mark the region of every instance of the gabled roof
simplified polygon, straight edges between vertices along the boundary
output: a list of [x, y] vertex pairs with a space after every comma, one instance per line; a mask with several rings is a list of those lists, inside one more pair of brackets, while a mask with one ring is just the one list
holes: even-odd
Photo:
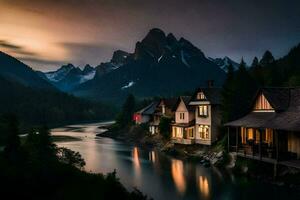
[[287, 109], [289, 105], [290, 101], [290, 94], [291, 88], [261, 88], [255, 98], [256, 101], [257, 96], [261, 94], [262, 93], [271, 105], [275, 110], [276, 111], [283, 111]]
[[189, 111], [193, 111], [194, 108], [193, 107], [189, 105], [189, 103], [191, 100], [191, 96], [181, 96], [177, 98], [177, 101], [173, 109], [173, 111], [176, 111], [181, 101], [183, 101], [183, 102], [188, 110]]
[[176, 105], [178, 98], [162, 98], [161, 101], [163, 101], [166, 107], [172, 110], [173, 110]]
[[136, 112], [136, 113], [144, 115], [152, 115], [155, 111], [158, 104], [158, 102], [154, 101], [156, 102], [153, 102], [147, 106]]
[[221, 104], [221, 94], [222, 88], [216, 87], [205, 87], [201, 88], [198, 88], [194, 93], [191, 99], [191, 101], [204, 101], [202, 100], [197, 99], [197, 94], [202, 91], [206, 98], [206, 101], [208, 101], [212, 104]]
[[300, 131], [300, 88], [264, 88], [259, 91], [262, 91], [265, 96], [276, 112], [252, 112], [245, 116], [239, 119], [225, 124], [225, 126], [230, 126], [237, 127], [244, 126], [242, 127], [265, 128], [271, 128], [279, 130], [294, 131]]

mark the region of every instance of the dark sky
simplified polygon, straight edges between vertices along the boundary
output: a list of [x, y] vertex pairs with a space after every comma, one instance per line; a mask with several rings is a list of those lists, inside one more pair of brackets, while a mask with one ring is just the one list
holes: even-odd
[[167, 33], [172, 32], [177, 38], [184, 37], [190, 41], [204, 52], [206, 56], [215, 57], [221, 57], [228, 56], [237, 61], [244, 57], [249, 64], [255, 55], [260, 57], [265, 50], [270, 49], [277, 58], [283, 55], [293, 46], [300, 43], [300, 0], [150, 0], [41, 0], [0, 0], [0, 49], [19, 58], [34, 68], [45, 71], [56, 69], [63, 63], [71, 62], [81, 66], [87, 63], [94, 65], [110, 60], [113, 51], [120, 49], [131, 52], [135, 49], [135, 43], [143, 38], [152, 27], [160, 28]]

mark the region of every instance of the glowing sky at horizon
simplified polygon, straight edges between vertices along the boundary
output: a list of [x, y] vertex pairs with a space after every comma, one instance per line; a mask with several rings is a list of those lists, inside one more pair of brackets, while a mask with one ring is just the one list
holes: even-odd
[[120, 49], [130, 52], [134, 51], [135, 43], [143, 38], [152, 27], [159, 27], [167, 33], [172, 32], [177, 38], [184, 37], [202, 50], [209, 57], [221, 57], [228, 56], [239, 62], [242, 56], [249, 64], [255, 55], [260, 57], [265, 50], [270, 49], [276, 57], [282, 56], [293, 46], [300, 42], [300, 2], [295, 0], [282, 1], [278, 0], [267, 0], [263, 2], [256, 0], [247, 1], [229, 0], [180, 0], [176, 1], [168, 0], [161, 1], [155, 0], [151, 1], [129, 0], [60, 0], [0, 0], [0, 50], [17, 57], [35, 69], [46, 71], [58, 68], [61, 64], [70, 62], [80, 66], [87, 64], [96, 65], [110, 60], [112, 55], [113, 51]]

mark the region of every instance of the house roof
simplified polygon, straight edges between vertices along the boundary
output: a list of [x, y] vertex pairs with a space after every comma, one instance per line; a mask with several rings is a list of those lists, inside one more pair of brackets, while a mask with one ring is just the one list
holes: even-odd
[[155, 111], [158, 104], [158, 102], [152, 102], [152, 103], [138, 111], [136, 113], [144, 115], [152, 115]]
[[259, 128], [263, 128], [266, 123], [273, 118], [277, 114], [274, 112], [251, 112], [251, 113], [239, 119], [225, 124], [225, 126], [240, 127], [244, 127]]
[[258, 95], [262, 93], [266, 98], [274, 109], [277, 111], [282, 111], [287, 109], [289, 105], [290, 101], [290, 94], [291, 88], [264, 88], [260, 89], [257, 95]]
[[164, 98], [160, 100], [163, 101], [166, 107], [172, 110], [173, 110], [176, 105], [177, 101], [178, 98]]
[[181, 101], [183, 101], [183, 102], [188, 110], [189, 111], [193, 111], [194, 108], [193, 107], [189, 105], [189, 103], [191, 100], [191, 96], [181, 96], [177, 98], [177, 101], [174, 107], [173, 106], [173, 111], [176, 111]]
[[216, 87], [204, 87], [202, 88], [198, 88], [194, 93], [191, 99], [191, 101], [203, 101], [198, 99], [197, 100], [197, 95], [199, 92], [203, 92], [205, 96], [207, 101], [208, 101], [212, 104], [221, 104], [221, 94], [222, 88]]
[[188, 123], [172, 123], [172, 126], [183, 127], [190, 127], [195, 125], [195, 119], [193, 120]]
[[241, 126], [245, 127], [262, 128], [271, 128], [279, 130], [296, 131], [300, 131], [300, 88], [265, 88], [261, 90], [275, 110], [275, 112], [252, 112], [245, 116], [239, 119], [225, 124], [225, 126], [232, 126], [236, 127]]

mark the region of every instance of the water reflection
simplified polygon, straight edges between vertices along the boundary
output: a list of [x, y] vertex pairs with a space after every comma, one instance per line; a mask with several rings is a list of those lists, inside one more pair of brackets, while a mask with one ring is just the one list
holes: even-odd
[[135, 184], [135, 186], [139, 186], [141, 183], [141, 165], [139, 155], [138, 148], [136, 147], [134, 147], [132, 153], [133, 167], [134, 175], [133, 179]]
[[156, 161], [156, 156], [154, 151], [150, 151], [149, 154], [149, 161], [151, 161], [153, 163], [157, 162]]
[[[55, 144], [66, 147], [75, 151], [79, 151], [87, 163], [85, 170], [104, 173], [111, 172], [116, 169], [117, 175], [122, 183], [130, 190], [134, 187], [136, 187], [149, 196], [153, 197], [156, 200], [163, 200], [167, 199], [178, 200], [185, 200], [198, 199], [202, 200], [215, 199], [248, 199], [252, 200], [258, 194], [265, 199], [278, 199], [278, 193], [284, 197], [289, 195], [290, 199], [299, 199], [290, 193], [266, 184], [262, 185], [258, 183], [254, 184], [246, 182], [247, 186], [240, 187], [240, 179], [234, 179], [234, 176], [224, 174], [224, 172], [220, 172], [214, 168], [206, 168], [196, 162], [191, 162], [173, 159], [157, 151], [149, 151], [107, 138], [95, 138], [95, 134], [104, 131], [98, 128], [101, 124], [93, 124], [89, 125], [84, 125], [70, 126], [63, 128], [52, 130], [52, 134], [72, 136], [81, 139], [74, 141], [60, 141]], [[246, 180], [242, 180], [244, 184]]]
[[199, 186], [199, 190], [202, 195], [207, 198], [208, 196], [209, 198], [209, 185], [208, 180], [207, 178], [203, 176], [199, 176], [198, 182]]
[[177, 189], [180, 194], [184, 194], [186, 190], [186, 181], [184, 176], [184, 172], [183, 161], [175, 159], [172, 159], [171, 166], [172, 177], [174, 181], [175, 185]]

